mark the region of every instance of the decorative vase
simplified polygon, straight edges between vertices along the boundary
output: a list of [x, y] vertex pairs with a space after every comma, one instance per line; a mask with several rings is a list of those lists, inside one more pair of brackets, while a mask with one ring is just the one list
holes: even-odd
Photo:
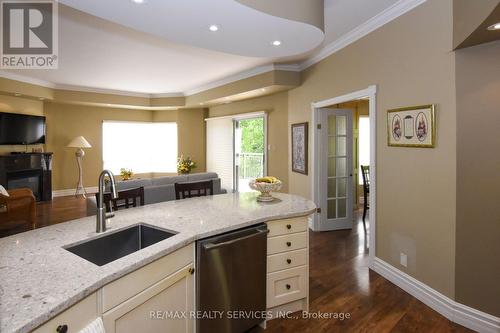
[[274, 192], [275, 192], [280, 190], [282, 186], [282, 182], [280, 181], [279, 180], [273, 183], [262, 182], [258, 182], [255, 180], [251, 180], [249, 183], [249, 187], [254, 190], [259, 191], [261, 194], [257, 197], [257, 201], [265, 202], [269, 202], [275, 200], [275, 198], [269, 193]]

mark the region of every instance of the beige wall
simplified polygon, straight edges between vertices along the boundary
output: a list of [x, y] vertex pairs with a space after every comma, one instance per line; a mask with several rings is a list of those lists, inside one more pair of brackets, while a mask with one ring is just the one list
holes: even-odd
[[500, 250], [500, 220], [498, 216], [500, 181], [500, 68], [499, 63], [500, 41], [456, 51], [457, 134], [457, 217], [456, 240], [456, 298], [458, 302], [500, 317], [500, 261], [498, 257]]
[[[302, 86], [289, 91], [289, 123], [312, 120], [310, 102], [332, 98], [376, 84], [378, 88], [377, 99], [377, 256], [448, 296], [454, 297], [455, 221], [456, 126], [454, 76], [454, 55], [452, 51], [452, 0], [429, 0], [416, 8], [306, 70], [302, 75]], [[424, 104], [438, 103], [437, 147], [433, 149], [400, 148], [388, 147], [386, 141], [386, 111], [392, 108]], [[311, 198], [311, 177], [289, 172], [290, 191]], [[399, 264], [400, 252], [408, 253], [408, 269]]]
[[209, 112], [209, 117], [214, 117], [260, 111], [268, 111], [268, 144], [271, 148], [268, 152], [268, 174], [277, 177], [283, 181], [284, 185], [281, 191], [287, 192], [289, 188], [288, 165], [288, 113], [288, 97], [287, 92], [282, 92], [277, 94], [261, 97], [233, 103], [210, 107]]
[[153, 111], [153, 121], [158, 122], [177, 122], [178, 128], [178, 155], [182, 154], [186, 157], [190, 157], [197, 163], [197, 167], [194, 172], [206, 172], [206, 145], [205, 122], [204, 120], [207, 116], [208, 109], [200, 108], [198, 109], [186, 109], [167, 111]]

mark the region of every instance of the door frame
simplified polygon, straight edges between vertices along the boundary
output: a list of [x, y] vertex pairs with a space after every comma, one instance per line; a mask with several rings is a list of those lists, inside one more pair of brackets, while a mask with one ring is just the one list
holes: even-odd
[[[377, 86], [371, 84], [368, 88], [343, 95], [311, 103], [312, 115], [313, 133], [312, 137], [313, 155], [311, 161], [311, 174], [313, 202], [320, 208], [320, 199], [319, 144], [319, 137], [317, 128], [320, 120], [319, 113], [320, 108], [364, 98], [369, 100], [370, 141], [370, 176], [369, 219], [370, 234], [369, 245], [369, 267], [373, 267], [373, 263], [375, 258], [376, 242], [376, 148], [377, 128], [376, 124], [377, 114], [376, 102]], [[320, 220], [317, 212], [313, 217], [312, 223], [309, 227], [314, 231], [318, 231]]]
[[269, 154], [268, 145], [268, 112], [264, 111], [257, 111], [259, 112], [254, 112], [238, 114], [231, 116], [233, 123], [233, 191], [238, 192], [238, 175], [235, 157], [236, 157], [236, 122], [241, 120], [258, 118], [263, 117], [264, 135], [264, 153], [263, 160], [264, 158], [263, 173], [264, 177], [268, 175], [268, 152]]

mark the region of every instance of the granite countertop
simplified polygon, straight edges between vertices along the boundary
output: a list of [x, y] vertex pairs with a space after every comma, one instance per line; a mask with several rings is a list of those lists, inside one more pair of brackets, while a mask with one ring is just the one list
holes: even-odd
[[153, 245], [100, 267], [81, 258], [63, 249], [64, 246], [97, 237], [95, 230], [95, 217], [88, 217], [54, 225], [0, 239], [0, 332], [28, 332], [94, 292], [106, 284], [155, 260], [199, 239], [270, 220], [313, 214], [316, 206], [310, 201], [298, 196], [279, 193], [272, 194], [279, 199], [269, 203], [260, 203], [256, 201], [257, 192], [220, 195], [167, 202], [119, 211], [112, 220], [109, 232], [138, 223], [144, 223], [178, 232], [176, 235]]

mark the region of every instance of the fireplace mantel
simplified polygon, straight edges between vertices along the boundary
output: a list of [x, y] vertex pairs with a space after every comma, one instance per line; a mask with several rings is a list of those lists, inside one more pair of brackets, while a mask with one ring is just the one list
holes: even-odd
[[22, 154], [0, 155], [0, 184], [9, 189], [24, 187], [32, 188], [38, 201], [48, 201], [52, 199], [52, 153], [20, 153]]

